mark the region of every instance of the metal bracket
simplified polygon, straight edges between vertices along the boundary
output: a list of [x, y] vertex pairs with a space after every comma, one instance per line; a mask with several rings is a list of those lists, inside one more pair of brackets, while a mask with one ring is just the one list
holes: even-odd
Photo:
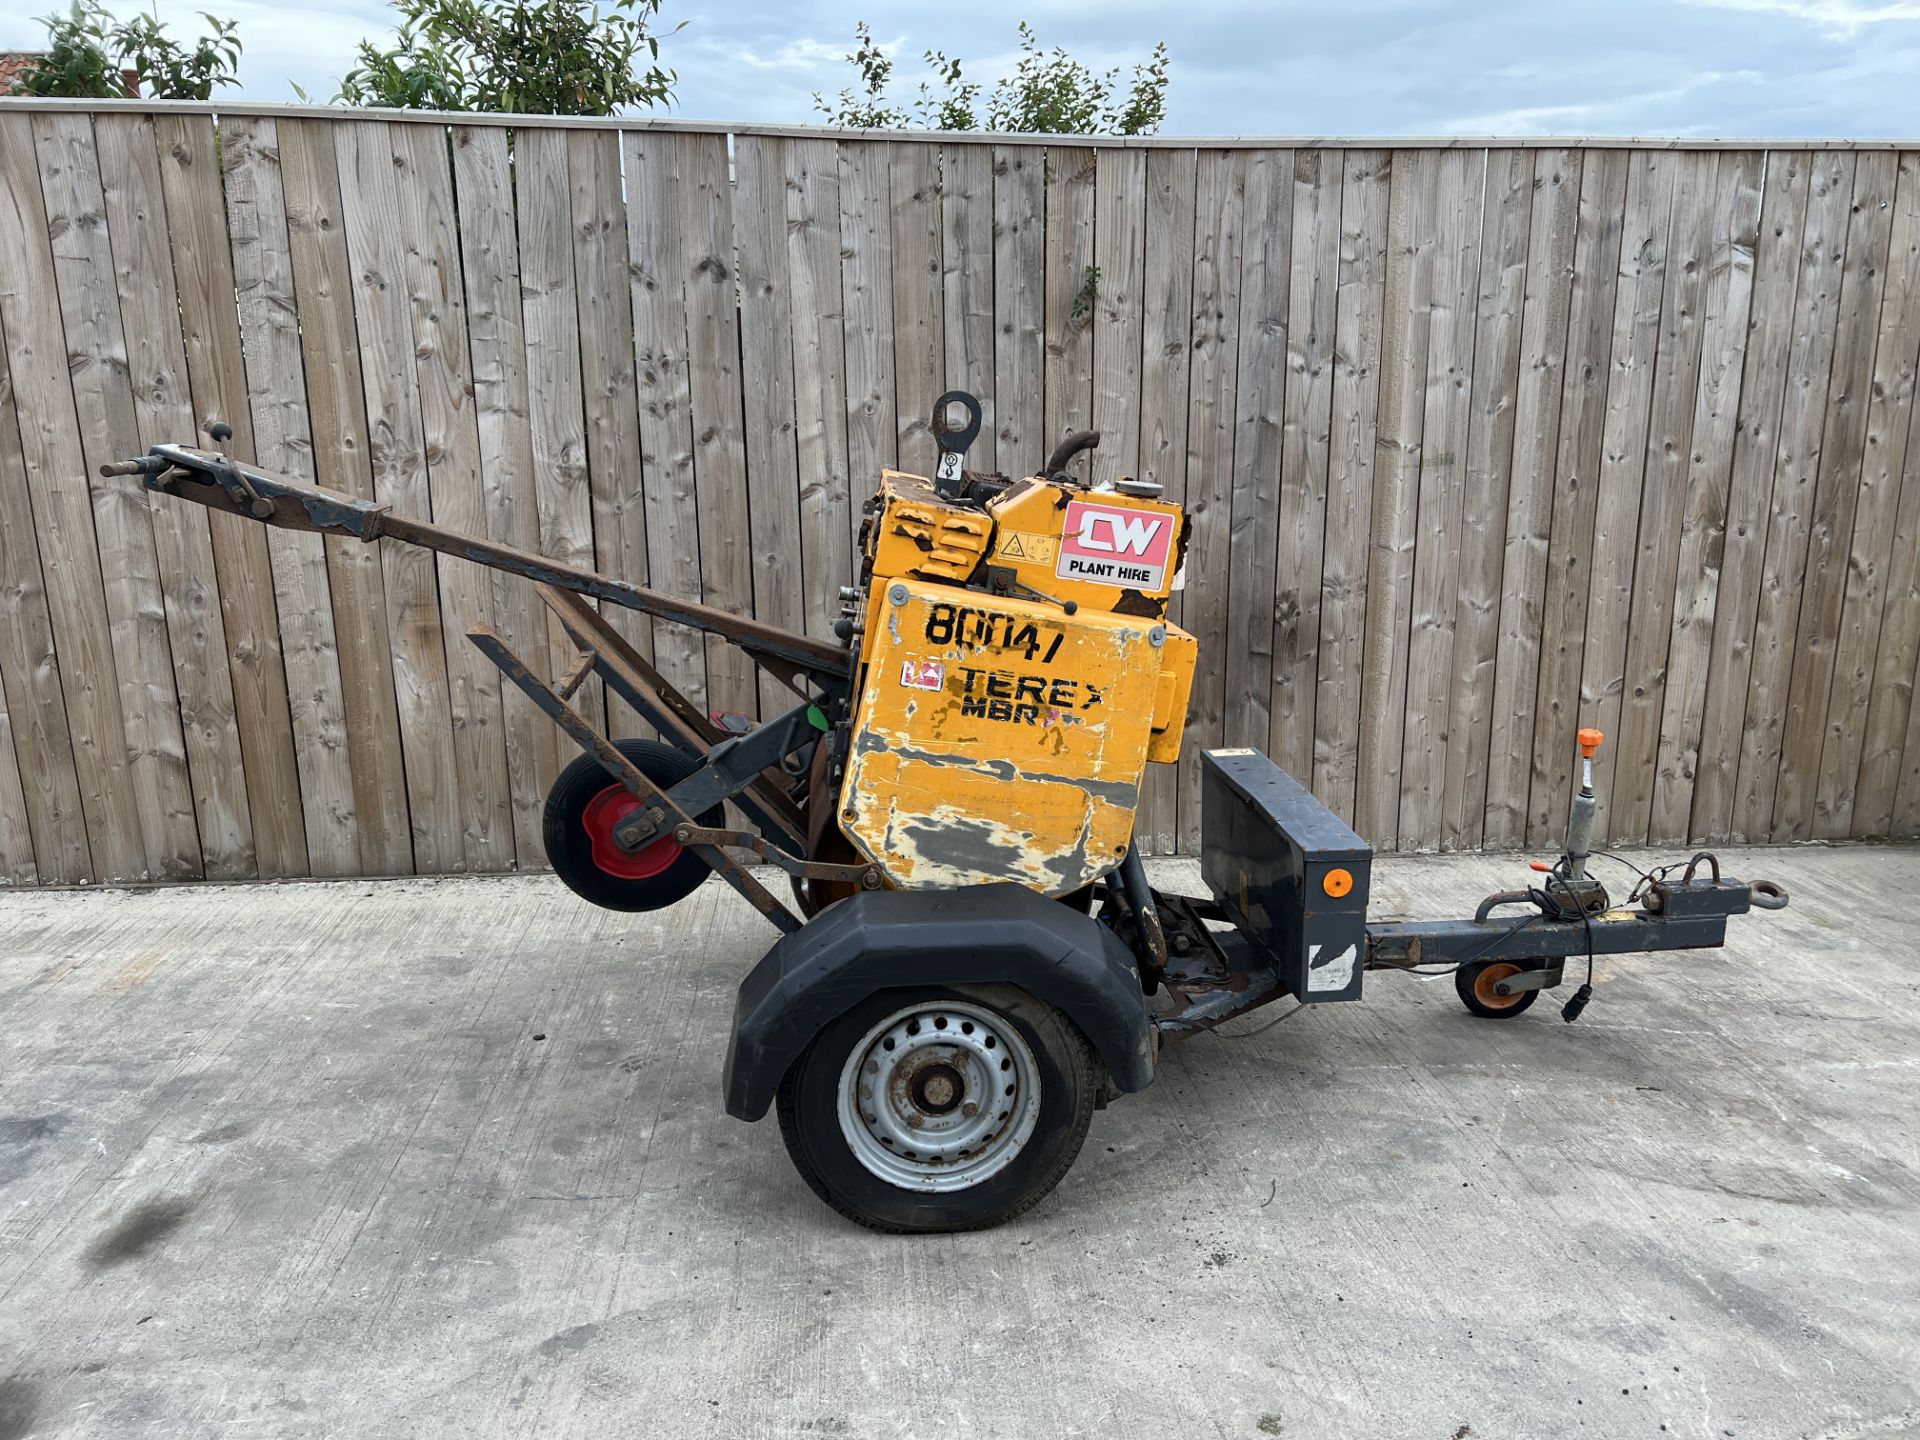
[[[509, 648], [501, 635], [490, 627], [478, 627], [467, 632], [472, 641], [525, 695], [646, 806], [692, 828], [694, 821], [658, 788], [610, 741], [581, 716]], [[696, 842], [688, 848], [785, 933], [797, 932], [804, 923], [718, 846]]]

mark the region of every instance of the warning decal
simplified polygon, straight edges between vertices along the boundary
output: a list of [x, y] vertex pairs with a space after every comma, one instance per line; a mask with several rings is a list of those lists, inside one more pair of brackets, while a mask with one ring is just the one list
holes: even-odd
[[944, 663], [938, 660], [920, 660], [908, 659], [903, 662], [900, 683], [903, 687], [936, 692], [942, 688], [944, 681]]
[[1002, 532], [995, 554], [996, 559], [1042, 564], [1049, 562], [1054, 558], [1056, 547], [1052, 537], [1041, 533], [1008, 530]]
[[1075, 501], [1069, 504], [1055, 573], [1060, 577], [1152, 592], [1163, 588], [1174, 536], [1174, 518], [1164, 513]]

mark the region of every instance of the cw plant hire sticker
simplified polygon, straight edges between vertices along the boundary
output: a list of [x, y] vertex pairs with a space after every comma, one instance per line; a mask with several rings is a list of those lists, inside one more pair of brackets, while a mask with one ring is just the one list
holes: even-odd
[[1059, 577], [1131, 589], [1156, 590], [1163, 588], [1173, 537], [1173, 517], [1162, 513], [1076, 501], [1069, 503], [1056, 571]]

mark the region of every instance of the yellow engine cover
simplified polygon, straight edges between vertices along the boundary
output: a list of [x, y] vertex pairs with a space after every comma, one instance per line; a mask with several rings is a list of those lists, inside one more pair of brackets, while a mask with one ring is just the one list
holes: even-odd
[[922, 890], [1010, 880], [1054, 896], [1080, 889], [1115, 867], [1127, 850], [1149, 747], [1172, 759], [1184, 721], [1195, 653], [1191, 638], [1158, 618], [1104, 613], [1084, 607], [1069, 617], [1058, 606], [980, 593], [911, 578], [876, 580], [868, 601], [866, 644], [839, 820], [848, 838], [896, 887]]

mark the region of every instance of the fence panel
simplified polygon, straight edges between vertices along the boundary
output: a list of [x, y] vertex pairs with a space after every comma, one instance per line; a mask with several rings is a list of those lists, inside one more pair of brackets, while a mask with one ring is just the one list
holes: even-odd
[[[1606, 840], [1628, 844], [1920, 834], [1920, 147], [1492, 140], [1374, 144], [951, 136], [217, 105], [11, 101], [0, 107], [0, 870], [6, 883], [489, 870], [541, 864], [539, 810], [569, 747], [464, 639], [481, 622], [558, 670], [568, 649], [523, 581], [402, 548], [266, 531], [93, 476], [98, 462], [225, 418], [240, 455], [393, 508], [826, 636], [854, 567], [861, 501], [882, 467], [929, 468], [933, 398], [949, 387], [979, 391], [986, 417], [973, 466], [1027, 474], [1065, 432], [1097, 425], [1094, 480], [1137, 474], [1188, 506], [1192, 538], [1173, 614], [1202, 644], [1185, 758], [1146, 785], [1138, 835], [1149, 850], [1193, 849], [1200, 838], [1199, 747], [1262, 745], [1382, 849], [1552, 847], [1567, 812], [1576, 726], [1617, 731], [1600, 767]], [[737, 651], [621, 611], [613, 622], [701, 705], [753, 713], [785, 700]]]

